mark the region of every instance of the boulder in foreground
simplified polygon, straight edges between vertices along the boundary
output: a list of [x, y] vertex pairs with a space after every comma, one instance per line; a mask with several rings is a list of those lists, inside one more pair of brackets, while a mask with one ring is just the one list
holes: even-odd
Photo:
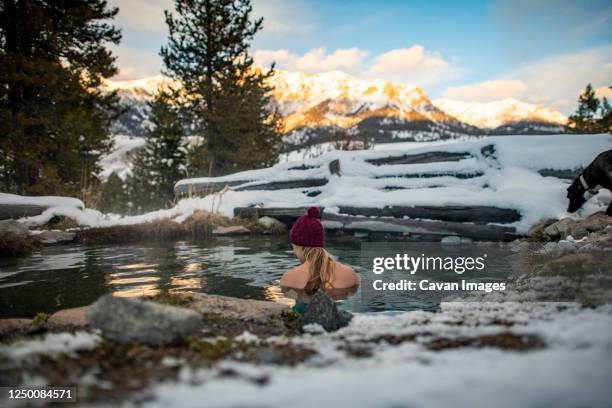
[[313, 297], [310, 303], [304, 314], [301, 315], [298, 321], [298, 325], [302, 330], [306, 325], [313, 324], [318, 324], [323, 327], [326, 331], [334, 331], [339, 329], [348, 325], [352, 317], [349, 313], [344, 313], [339, 311], [334, 301], [326, 294], [323, 291], [319, 290]]
[[202, 329], [202, 316], [193, 310], [135, 299], [116, 297], [112, 295], [104, 295], [88, 308], [86, 315], [91, 326], [101, 330], [104, 337], [122, 344], [142, 344], [156, 346], [179, 344], [187, 337]]

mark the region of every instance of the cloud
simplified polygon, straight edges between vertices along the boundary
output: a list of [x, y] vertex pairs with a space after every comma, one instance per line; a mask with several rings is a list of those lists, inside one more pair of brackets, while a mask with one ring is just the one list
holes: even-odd
[[408, 48], [396, 49], [383, 53], [375, 57], [370, 67], [364, 74], [369, 77], [381, 77], [387, 79], [405, 82], [415, 85], [421, 86], [444, 80], [447, 80], [455, 76], [457, 71], [445, 60], [437, 53], [427, 51], [423, 46], [417, 44]]
[[519, 97], [523, 92], [527, 90], [527, 86], [520, 80], [493, 80], [460, 86], [452, 86], [447, 89], [442, 97], [446, 99], [452, 99], [466, 101], [480, 101], [478, 102], [491, 101], [511, 97]]
[[374, 56], [369, 60], [367, 51], [356, 48], [338, 49], [330, 53], [323, 48], [313, 49], [303, 54], [290, 53], [287, 49], [271, 50], [256, 50], [254, 54], [255, 61], [258, 65], [269, 66], [274, 60], [278, 68], [293, 71], [301, 71], [313, 73], [339, 70], [363, 77], [380, 78], [421, 86], [452, 78], [458, 71], [451, 63], [445, 60], [439, 54], [428, 52], [422, 45], [414, 45], [408, 48], [394, 49]]
[[263, 26], [266, 33], [276, 34], [280, 33], [287, 34], [304, 34], [310, 32], [314, 27], [307, 4], [301, 0], [292, 0], [290, 3], [285, 0], [254, 0], [252, 4], [253, 6], [252, 16], [256, 18], [263, 17], [264, 19]]
[[606, 97], [609, 101], [612, 97], [612, 89], [608, 86], [604, 86], [606, 87], [600, 87], [595, 89], [595, 93], [598, 98], [601, 98]]
[[604, 88], [612, 84], [612, 44], [588, 49], [579, 52], [562, 54], [548, 57], [525, 64], [502, 75], [497, 79], [468, 85], [449, 87], [441, 97], [451, 99], [461, 99], [475, 101], [485, 101], [507, 97], [514, 97], [534, 103], [540, 103], [550, 105], [566, 113], [572, 112], [575, 107], [577, 96], [589, 82], [601, 92], [608, 92]]
[[118, 58], [117, 66], [119, 67], [119, 73], [112, 78], [115, 80], [120, 80], [137, 79], [151, 76], [159, 74], [161, 67], [161, 60], [156, 54], [137, 49], [124, 45], [110, 47], [113, 52]]
[[324, 48], [317, 48], [309, 51], [302, 55], [291, 53], [284, 49], [274, 51], [270, 50], [257, 50], [254, 54], [254, 59], [257, 64], [263, 66], [269, 66], [273, 61], [277, 63], [278, 68], [294, 71], [315, 72], [323, 72], [335, 70], [341, 70], [351, 72], [362, 66], [364, 58], [367, 56], [367, 52], [355, 48], [343, 49], [338, 49], [329, 55]]
[[110, 5], [119, 7], [119, 12], [116, 18], [120, 26], [136, 30], [147, 31], [165, 31], [166, 27], [164, 13], [164, 9], [173, 10], [173, 2], [170, 0], [110, 0]]

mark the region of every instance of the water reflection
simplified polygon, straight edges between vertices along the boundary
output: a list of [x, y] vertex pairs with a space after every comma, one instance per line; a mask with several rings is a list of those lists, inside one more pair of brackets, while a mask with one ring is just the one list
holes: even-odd
[[[287, 297], [278, 286], [279, 279], [287, 269], [297, 266], [298, 262], [286, 240], [282, 237], [246, 238], [217, 239], [204, 242], [181, 241], [177, 242], [130, 245], [96, 246], [67, 246], [45, 247], [28, 257], [16, 259], [0, 259], [0, 317], [31, 317], [40, 312], [51, 312], [65, 308], [83, 306], [91, 303], [104, 293], [113, 293], [120, 296], [151, 296], [163, 293], [172, 293], [190, 290], [253, 299], [266, 299], [290, 305], [295, 301]], [[329, 250], [344, 262], [350, 264], [358, 270], [360, 251], [359, 242], [331, 244]], [[345, 301], [346, 308], [360, 310], [358, 296]]]

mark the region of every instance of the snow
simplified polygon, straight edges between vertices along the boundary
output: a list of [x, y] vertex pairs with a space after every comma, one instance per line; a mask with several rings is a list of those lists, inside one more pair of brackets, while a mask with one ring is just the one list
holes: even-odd
[[499, 101], [489, 102], [466, 102], [453, 100], [439, 99], [433, 101], [434, 105], [463, 122], [482, 128], [494, 128], [514, 122], [525, 121], [530, 121], [548, 123], [563, 125], [567, 124], [567, 119], [564, 115], [552, 108], [541, 105], [527, 103], [511, 98], [507, 98]]
[[[135, 216], [122, 217], [103, 213], [90, 209], [80, 210], [74, 207], [62, 205], [50, 208], [41, 215], [21, 220], [35, 224], [44, 224], [56, 214], [75, 218], [80, 225], [92, 227], [135, 224], [166, 218], [181, 222], [197, 210], [218, 212], [232, 217], [234, 208], [251, 206], [270, 207], [299, 207], [312, 205], [323, 206], [329, 212], [335, 212], [339, 206], [347, 205], [378, 208], [386, 206], [445, 206], [449, 205], [488, 206], [517, 209], [521, 214], [521, 220], [509, 225], [524, 233], [534, 224], [543, 219], [570, 216], [566, 212], [567, 201], [566, 196], [567, 180], [540, 176], [538, 169], [575, 169], [588, 165], [599, 152], [612, 148], [612, 135], [545, 135], [541, 136], [501, 136], [451, 142], [413, 143], [389, 144], [378, 150], [358, 151], [332, 151], [315, 158], [297, 162], [286, 162], [267, 168], [242, 172], [222, 177], [185, 179], [178, 182], [177, 186], [195, 183], [217, 183], [242, 181], [244, 186], [281, 181], [326, 178], [328, 183], [319, 187], [280, 190], [224, 191], [201, 198], [182, 199], [172, 208]], [[460, 161], [423, 164], [373, 165], [366, 160], [394, 156], [423, 153], [432, 151], [467, 152], [472, 156]], [[609, 190], [603, 190], [572, 217], [583, 217], [604, 209], [611, 197]], [[341, 177], [329, 174], [329, 161], [340, 160]], [[492, 157], [483, 156], [482, 148], [493, 144], [495, 152]], [[322, 191], [318, 196], [308, 197], [304, 193], [315, 190]], [[457, 173], [474, 176], [462, 179], [451, 176]], [[400, 188], [385, 191], [385, 187]], [[305, 166], [306, 170], [296, 169]]]
[[[609, 380], [612, 375], [612, 365], [604, 363], [612, 359], [612, 310], [609, 305], [593, 309], [584, 309], [575, 304], [533, 303], [443, 303], [439, 313], [420, 311], [400, 313], [357, 315], [349, 326], [334, 333], [307, 334], [290, 340], [278, 338], [280, 344], [292, 343], [316, 350], [318, 355], [293, 367], [280, 367], [224, 361], [213, 370], [182, 370], [179, 382], [168, 382], [151, 388], [155, 399], [144, 404], [151, 407], [180, 405], [185, 407], [200, 406], [202, 401], [211, 407], [254, 406], [279, 407], [289, 405], [299, 407], [312, 407], [313, 397], [329, 406], [382, 407], [395, 406], [454, 407], [494, 406], [499, 407], [538, 406], [573, 407], [578, 406], [601, 407], [609, 406], [610, 397]], [[432, 351], [425, 346], [429, 340], [495, 335], [508, 332], [518, 335], [536, 335], [545, 342], [544, 348], [521, 352], [492, 348], [453, 348], [442, 351]], [[372, 357], [354, 358], [341, 350], [346, 344], [368, 345], [368, 339], [391, 334], [399, 336], [417, 334], [415, 340], [392, 346], [384, 342], [370, 343]], [[499, 319], [513, 323], [511, 327], [495, 324]], [[256, 385], [256, 379], [268, 378], [266, 385]], [[232, 376], [221, 376], [221, 371], [237, 373]]]
[[133, 157], [136, 153], [138, 149], [142, 148], [145, 144], [145, 139], [141, 137], [137, 137], [124, 135], [113, 135], [114, 146], [112, 151], [107, 155], [102, 157], [99, 164], [103, 169], [99, 176], [102, 181], [107, 180], [110, 175], [115, 171], [121, 179], [125, 180], [128, 175], [131, 174]]
[[90, 350], [96, 347], [103, 339], [96, 333], [82, 332], [70, 333], [66, 331], [61, 333], [53, 333], [45, 335], [42, 339], [28, 340], [22, 340], [6, 346], [0, 346], [0, 357], [9, 358], [15, 360], [19, 360], [34, 354], [56, 355], [69, 353], [79, 350]]
[[[548, 135], [544, 136], [502, 136], [455, 142], [420, 144], [410, 143], [387, 144], [384, 149], [369, 151], [331, 151], [311, 160], [281, 163], [271, 168], [243, 172], [216, 178], [201, 178], [181, 180], [177, 186], [201, 183], [244, 181], [243, 186], [280, 181], [320, 178], [329, 178], [328, 184], [309, 190], [320, 190], [321, 194], [315, 197], [304, 196], [302, 189], [267, 191], [230, 191], [224, 194], [220, 209], [222, 213], [231, 216], [235, 207], [254, 205], [269, 207], [295, 207], [313, 205], [324, 206], [328, 212], [341, 205], [381, 208], [388, 205], [437, 206], [453, 205], [492, 206], [503, 208], [515, 208], [521, 212], [522, 220], [513, 225], [521, 232], [526, 232], [532, 224], [546, 218], [560, 218], [566, 215], [566, 196], [567, 181], [551, 177], [543, 177], [537, 171], [543, 169], [574, 169], [588, 165], [597, 154], [612, 147], [612, 137], [608, 135]], [[374, 166], [365, 160], [384, 157], [423, 153], [428, 151], [467, 152], [473, 156], [460, 161], [423, 164]], [[601, 209], [611, 199], [607, 190], [588, 202], [576, 216], [585, 216]], [[329, 173], [328, 162], [340, 159], [341, 177], [333, 176]], [[491, 144], [496, 150], [493, 158], [484, 157], [480, 149]], [[477, 177], [459, 179], [447, 174], [470, 174]], [[201, 199], [210, 206], [215, 196]], [[383, 187], [400, 187], [404, 189], [383, 191]], [[303, 170], [291, 170], [302, 164], [310, 168]], [[400, 177], [407, 174], [433, 177]]]
[[62, 207], [76, 209], [81, 209], [85, 207], [82, 201], [76, 198], [56, 196], [24, 196], [0, 192], [0, 205], [36, 205], [46, 207]]
[[[313, 74], [277, 70], [270, 80], [275, 105], [285, 120], [285, 131], [298, 130], [303, 126], [314, 128], [322, 126], [337, 126], [348, 129], [355, 125], [372, 112], [377, 112], [390, 120], [419, 117], [423, 117], [443, 125], [449, 114], [468, 124], [483, 128], [493, 128], [523, 120], [564, 125], [568, 118], [552, 108], [540, 105], [526, 103], [512, 98], [486, 103], [476, 103], [438, 99], [433, 102], [428, 99], [422, 88], [405, 84], [392, 82], [381, 79], [366, 79], [358, 78], [343, 72], [335, 71]], [[142, 104], [151, 99], [159, 84], [178, 86], [171, 79], [160, 75], [151, 77], [127, 81], [107, 81], [105, 85], [108, 90], [118, 90], [123, 100]]]

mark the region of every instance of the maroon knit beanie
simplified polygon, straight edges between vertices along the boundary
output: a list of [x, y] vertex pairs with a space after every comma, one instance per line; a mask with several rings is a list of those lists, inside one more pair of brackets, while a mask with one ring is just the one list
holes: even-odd
[[320, 210], [316, 207], [311, 207], [307, 209], [307, 214], [300, 217], [293, 225], [290, 232], [290, 242], [298, 246], [311, 247], [324, 247], [324, 231], [323, 226], [319, 219], [320, 217]]

